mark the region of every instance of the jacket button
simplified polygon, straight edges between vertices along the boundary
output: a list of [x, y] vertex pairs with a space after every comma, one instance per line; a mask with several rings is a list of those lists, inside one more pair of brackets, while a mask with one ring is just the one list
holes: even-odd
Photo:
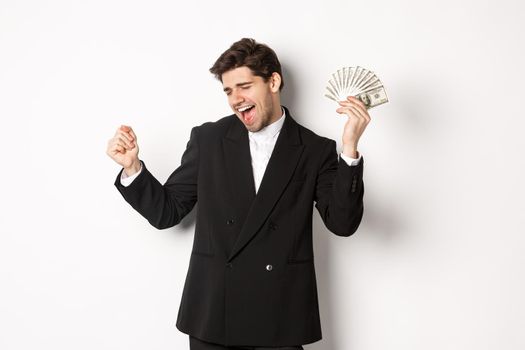
[[272, 222], [270, 222], [269, 227], [271, 230], [276, 230], [277, 228], [277, 224], [276, 224]]
[[273, 268], [274, 267], [270, 264], [269, 263], [266, 267], [266, 270], [271, 271]]
[[230, 268], [234, 265], [231, 263], [232, 262], [228, 263], [227, 262], [226, 267]]
[[230, 219], [226, 221], [226, 224], [229, 225], [233, 225], [234, 221], [233, 219]]

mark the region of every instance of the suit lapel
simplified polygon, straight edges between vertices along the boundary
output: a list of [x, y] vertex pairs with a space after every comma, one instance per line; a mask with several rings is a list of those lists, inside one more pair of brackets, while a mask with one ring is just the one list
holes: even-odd
[[238, 219], [244, 218], [254, 199], [256, 194], [251, 162], [248, 133], [241, 121], [235, 117], [226, 135], [222, 141], [222, 145], [224, 154], [226, 173], [229, 184], [229, 192], [232, 200], [235, 205], [235, 210], [239, 215]]
[[237, 210], [240, 210], [240, 218], [246, 218], [228, 259], [230, 262], [256, 234], [266, 219], [285, 188], [295, 169], [304, 147], [301, 143], [298, 125], [292, 117], [289, 111], [284, 107], [286, 111], [285, 119], [266, 169], [257, 194], [255, 194], [255, 189], [249, 144], [248, 132], [240, 120], [236, 119], [232, 124], [227, 134], [223, 140], [223, 148], [225, 156], [225, 164]]

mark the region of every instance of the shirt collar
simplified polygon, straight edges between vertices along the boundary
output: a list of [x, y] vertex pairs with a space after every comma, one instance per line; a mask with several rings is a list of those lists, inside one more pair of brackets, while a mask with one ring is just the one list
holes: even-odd
[[266, 126], [260, 130], [256, 132], [254, 132], [248, 131], [250, 137], [253, 137], [257, 139], [270, 138], [275, 136], [281, 129], [283, 125], [286, 114], [285, 110], [281, 106], [281, 109], [283, 112], [281, 117], [276, 121]]

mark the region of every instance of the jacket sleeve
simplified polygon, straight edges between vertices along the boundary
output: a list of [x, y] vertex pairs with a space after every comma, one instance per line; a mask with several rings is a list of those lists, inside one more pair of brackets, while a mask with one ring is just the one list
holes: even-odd
[[336, 150], [336, 142], [333, 140], [328, 140], [325, 145], [321, 158], [316, 184], [315, 195], [315, 205], [325, 225], [330, 231], [339, 236], [350, 236], [356, 231], [360, 224], [364, 211], [363, 200], [364, 193], [363, 172], [364, 159], [362, 156], [358, 165], [352, 166], [348, 165], [343, 159], [339, 159]]
[[159, 229], [163, 229], [171, 227], [178, 224], [192, 209], [197, 201], [197, 191], [199, 160], [198, 131], [198, 127], [194, 127], [191, 131], [190, 139], [182, 156], [181, 163], [179, 167], [171, 174], [164, 185], [163, 185], [151, 174], [142, 160], [142, 171], [129, 186], [123, 186], [120, 181], [120, 177], [123, 170], [122, 168], [116, 178], [115, 185], [126, 201], [137, 211], [148, 220], [151, 225]]

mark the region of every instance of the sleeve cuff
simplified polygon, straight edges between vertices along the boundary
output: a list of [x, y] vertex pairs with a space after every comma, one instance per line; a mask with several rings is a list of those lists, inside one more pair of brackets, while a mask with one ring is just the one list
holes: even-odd
[[121, 184], [125, 187], [129, 186], [133, 181], [141, 172], [143, 168], [142, 161], [140, 161], [141, 165], [140, 170], [136, 173], [130, 176], [126, 175], [125, 171], [122, 171], [120, 180]]
[[358, 165], [360, 160], [361, 160], [362, 156], [358, 151], [358, 158], [353, 158], [346, 156], [341, 152], [340, 154], [340, 158], [341, 158], [350, 166], [354, 166]]

